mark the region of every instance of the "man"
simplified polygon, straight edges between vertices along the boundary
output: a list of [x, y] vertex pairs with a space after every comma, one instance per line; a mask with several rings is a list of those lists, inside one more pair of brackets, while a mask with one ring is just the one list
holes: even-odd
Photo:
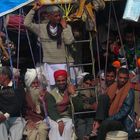
[[[120, 54], [120, 59], [122, 64], [125, 65], [126, 65], [126, 62], [123, 62], [124, 60], [128, 62], [127, 63], [129, 70], [134, 70], [136, 67], [136, 60], [139, 56], [140, 58], [140, 51], [139, 38], [135, 36], [134, 28], [130, 27], [132, 26], [127, 26], [124, 30], [124, 46], [125, 56], [124, 55], [123, 49], [121, 49]], [[125, 57], [127, 58], [125, 60], [124, 56]]]
[[[48, 23], [37, 24], [32, 22], [36, 11], [42, 7], [43, 6], [39, 3], [36, 3], [35, 5], [26, 16], [25, 19], [24, 23], [27, 28], [32, 31], [39, 37], [40, 41], [43, 51], [43, 62], [45, 63], [44, 68], [44, 69], [48, 82], [49, 85], [55, 85], [55, 83], [53, 75], [54, 71], [60, 69], [66, 69], [66, 59], [67, 57], [67, 61], [71, 63], [74, 61], [69, 52], [69, 49], [73, 50], [71, 46], [71, 45], [74, 41], [74, 38], [72, 33], [71, 28], [62, 17], [62, 13], [59, 7], [54, 5], [46, 7], [46, 15], [48, 18]], [[70, 46], [66, 48], [66, 45]], [[68, 51], [68, 52], [66, 51], [67, 49]], [[69, 53], [69, 57], [68, 55]]]
[[12, 79], [13, 76], [10, 67], [6, 66], [3, 66], [0, 71], [0, 83], [1, 87], [0, 94], [0, 139], [3, 140], [21, 140], [22, 138], [23, 131], [24, 127], [24, 120], [21, 116], [23, 112], [24, 108], [25, 100], [25, 92], [23, 88], [19, 85], [15, 87], [14, 86]]
[[51, 94], [47, 94], [47, 97], [46, 97], [48, 105], [47, 104], [48, 110], [48, 114], [50, 118], [49, 121], [50, 125], [49, 138], [51, 140], [72, 140], [73, 130], [73, 125], [71, 117], [71, 115], [72, 109], [71, 111], [72, 106], [71, 101], [71, 97], [73, 98], [72, 100], [76, 100], [73, 102], [78, 102], [78, 107], [81, 108], [79, 107], [83, 108], [82, 104], [78, 98], [75, 93], [75, 89], [72, 85], [68, 85], [67, 80], [67, 72], [64, 70], [58, 70], [54, 72], [54, 76], [56, 84], [56, 87], [49, 93]]
[[79, 90], [77, 91], [79, 95], [80, 96], [83, 103], [83, 109], [81, 111], [86, 113], [80, 114], [75, 115], [75, 122], [76, 134], [79, 140], [83, 140], [83, 138], [91, 133], [93, 121], [93, 117], [90, 112], [89, 114], [88, 111], [94, 110], [94, 105], [92, 104], [96, 102], [96, 96], [93, 88], [92, 90], [91, 87], [93, 87], [92, 84], [93, 79], [93, 75], [89, 74], [87, 74], [83, 77], [83, 81], [79, 87], [81, 89], [82, 87], [82, 90]]
[[25, 74], [25, 82], [27, 90], [26, 99], [27, 107], [26, 111], [26, 115], [25, 117], [27, 121], [26, 127], [25, 128], [27, 132], [26, 132], [28, 140], [46, 140], [48, 135], [48, 124], [44, 121], [45, 117], [45, 114], [42, 106], [42, 102], [40, 100], [40, 93], [42, 90], [40, 82], [38, 78], [37, 71], [34, 69], [27, 69], [27, 72]]
[[[95, 89], [92, 89], [92, 91], [88, 89], [83, 91], [79, 91], [80, 95], [84, 95], [89, 97], [87, 98], [86, 96], [85, 101], [83, 101], [84, 106], [83, 104], [84, 109], [81, 111], [92, 110], [96, 110], [97, 108], [98, 103], [101, 104], [102, 104], [102, 100], [106, 100], [106, 93], [108, 89], [115, 81], [116, 75], [116, 71], [114, 67], [108, 67], [106, 74], [106, 77], [104, 77], [104, 73], [103, 72], [101, 76], [100, 74], [100, 80], [97, 79], [96, 81], [94, 80], [93, 82], [93, 76], [89, 74], [85, 75], [84, 79], [83, 77], [83, 82], [82, 86], [85, 88], [93, 87], [97, 85], [98, 87], [98, 100], [95, 92]], [[84, 138], [88, 138], [88, 136], [90, 133], [92, 129], [93, 118], [94, 117], [90, 114], [86, 114], [84, 117], [80, 115], [79, 118], [80, 118], [77, 122], [78, 125], [80, 125], [76, 127], [77, 132], [77, 136], [79, 136], [79, 139], [82, 140], [83, 140], [83, 136]], [[99, 124], [94, 122], [94, 129], [98, 128], [99, 126]], [[103, 108], [100, 108], [99, 111], [97, 109], [97, 114], [101, 112], [98, 112]], [[88, 123], [88, 125], [87, 126], [84, 124], [86, 123]], [[104, 114], [107, 112], [103, 110]], [[86, 127], [84, 127], [84, 125], [85, 125]], [[92, 118], [90, 117], [92, 116]], [[84, 128], [82, 128], [83, 126]], [[85, 130], [85, 134], [84, 132]]]
[[115, 82], [116, 76], [116, 70], [113, 66], [109, 66], [107, 69], [106, 74], [106, 76], [104, 72], [100, 73], [97, 79], [93, 80], [92, 81], [92, 86], [93, 86], [98, 89], [97, 90], [98, 95], [106, 94], [108, 88]]
[[[130, 136], [133, 134], [135, 129], [134, 125], [135, 125], [133, 120], [135, 115], [134, 112], [134, 93], [132, 89], [131, 90], [131, 85], [129, 79], [129, 73], [128, 69], [124, 68], [120, 68], [118, 72], [117, 78], [117, 82], [111, 85], [107, 92], [107, 96], [102, 105], [102, 107], [104, 111], [101, 110], [100, 111], [101, 115], [97, 114], [96, 115], [96, 122], [100, 123], [99, 124], [99, 130], [97, 138], [97, 140], [104, 140], [108, 131], [119, 130], [124, 130], [129, 133], [127, 134]], [[99, 107], [101, 108], [100, 104], [98, 102], [98, 107], [97, 109], [99, 113]], [[104, 113], [107, 112], [109, 113]], [[102, 114], [101, 112], [102, 111]]]

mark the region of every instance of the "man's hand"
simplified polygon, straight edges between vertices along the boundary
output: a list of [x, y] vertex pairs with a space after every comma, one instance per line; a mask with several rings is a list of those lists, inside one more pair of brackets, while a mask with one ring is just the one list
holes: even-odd
[[65, 126], [63, 121], [59, 121], [58, 123], [58, 127], [60, 135], [61, 137], [62, 135], [64, 130], [64, 126]]
[[44, 98], [46, 94], [46, 91], [42, 90], [41, 90], [39, 94], [39, 99], [42, 101]]
[[32, 121], [30, 119], [27, 123], [27, 127], [28, 129], [32, 129], [36, 128], [36, 124]]
[[64, 30], [67, 26], [66, 20], [62, 18], [60, 22], [60, 23], [62, 26]]
[[36, 2], [38, 3], [35, 3], [32, 9], [36, 11], [37, 10], [41, 8], [42, 6], [40, 2]]
[[4, 114], [0, 114], [0, 122], [2, 122], [6, 120], [6, 116], [5, 118]]
[[68, 86], [67, 90], [68, 88], [68, 92], [71, 96], [72, 95], [76, 94], [76, 87], [73, 85], [72, 84], [68, 85]]

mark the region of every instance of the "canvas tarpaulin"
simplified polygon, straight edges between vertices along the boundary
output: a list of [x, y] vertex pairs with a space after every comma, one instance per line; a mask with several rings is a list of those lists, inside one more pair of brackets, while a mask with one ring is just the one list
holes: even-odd
[[0, 17], [7, 14], [12, 12], [18, 9], [19, 8], [20, 8], [28, 4], [29, 3], [33, 2], [35, 0], [0, 0]]
[[125, 9], [123, 16], [123, 19], [129, 20], [137, 22], [139, 20], [140, 14], [140, 0], [127, 0], [126, 6]]

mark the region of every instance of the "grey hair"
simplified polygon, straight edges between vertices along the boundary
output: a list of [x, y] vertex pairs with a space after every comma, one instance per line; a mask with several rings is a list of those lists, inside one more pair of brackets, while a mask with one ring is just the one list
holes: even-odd
[[62, 11], [58, 6], [54, 5], [50, 5], [46, 7], [46, 11], [49, 15], [50, 14], [54, 12], [58, 12], [62, 13]]
[[0, 71], [0, 74], [5, 75], [7, 75], [10, 80], [11, 80], [13, 75], [11, 70], [9, 66], [3, 66]]

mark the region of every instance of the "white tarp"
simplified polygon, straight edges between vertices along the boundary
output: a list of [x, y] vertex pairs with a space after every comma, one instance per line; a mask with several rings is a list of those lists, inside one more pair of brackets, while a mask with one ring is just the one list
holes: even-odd
[[127, 0], [126, 6], [125, 9], [123, 16], [123, 19], [129, 20], [137, 22], [139, 20], [140, 14], [140, 0]]

